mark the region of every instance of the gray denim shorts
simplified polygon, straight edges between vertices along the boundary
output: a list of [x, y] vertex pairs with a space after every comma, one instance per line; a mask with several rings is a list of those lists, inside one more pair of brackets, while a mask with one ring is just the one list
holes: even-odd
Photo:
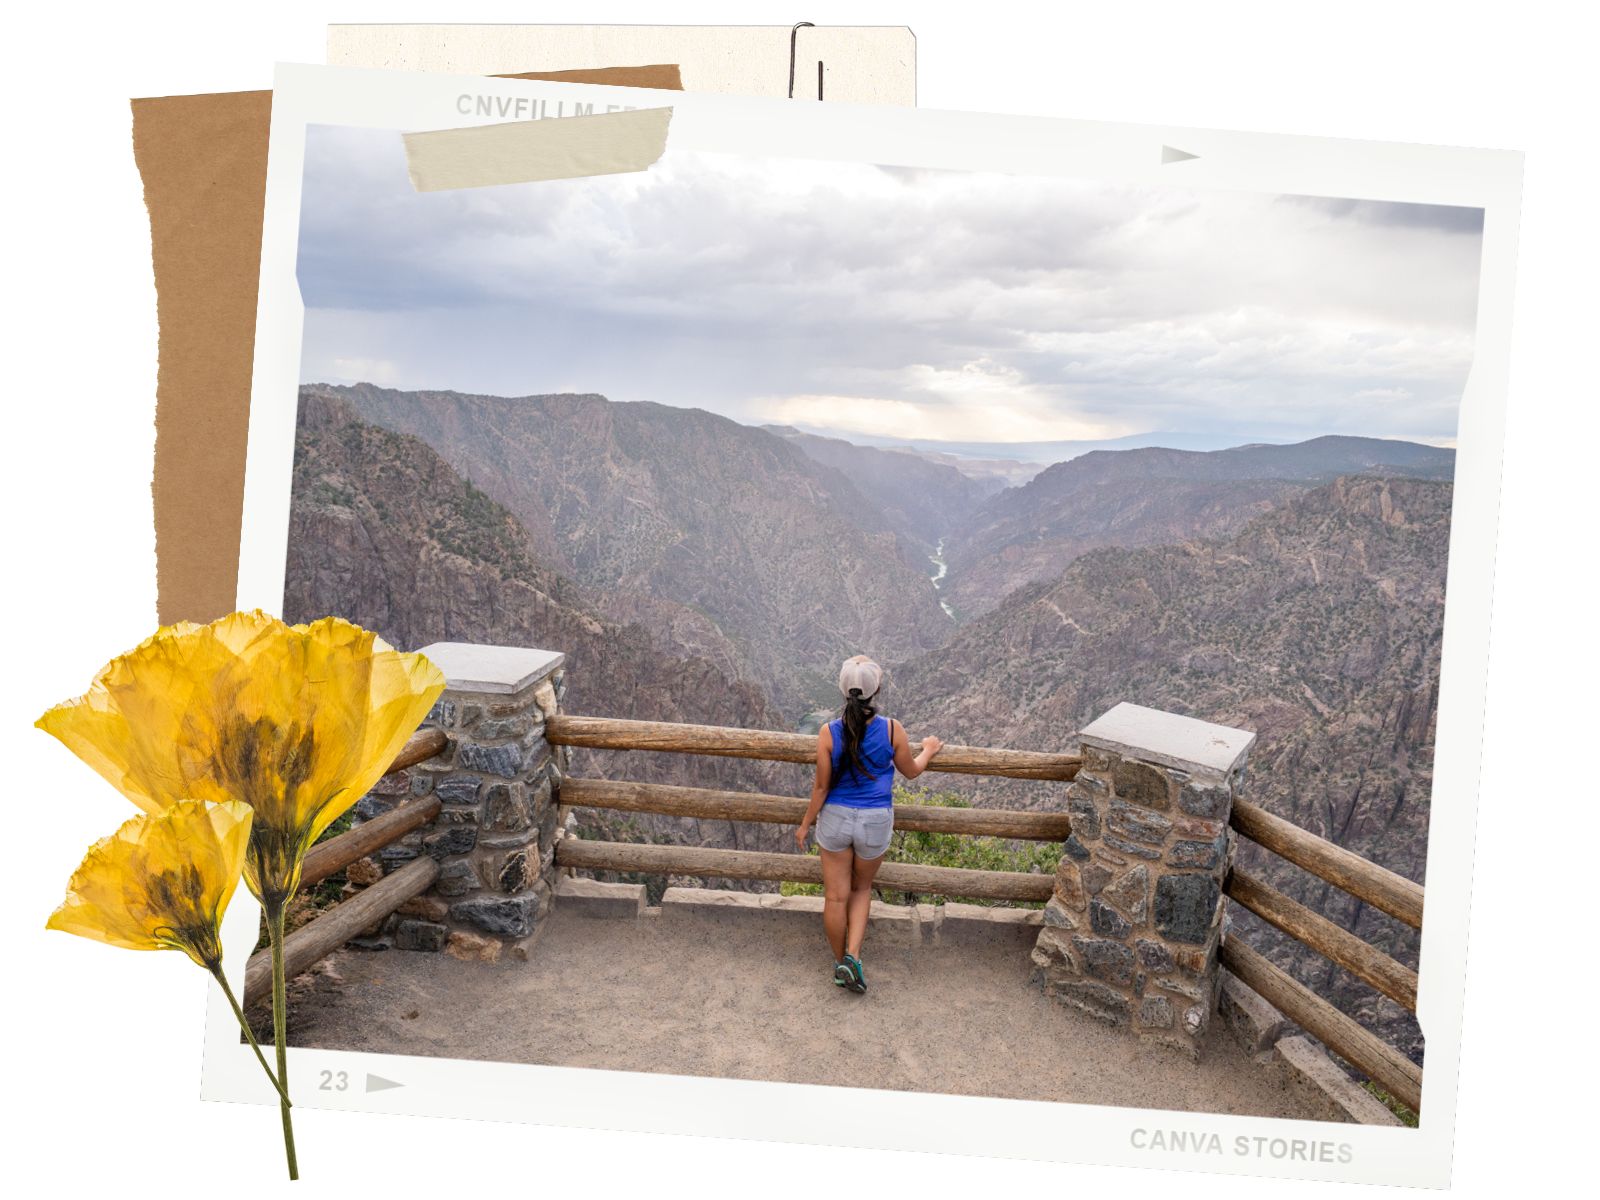
[[816, 841], [821, 848], [834, 853], [853, 848], [858, 858], [870, 860], [881, 857], [887, 850], [893, 829], [893, 810], [891, 806], [862, 808], [826, 802], [819, 811], [815, 826]]

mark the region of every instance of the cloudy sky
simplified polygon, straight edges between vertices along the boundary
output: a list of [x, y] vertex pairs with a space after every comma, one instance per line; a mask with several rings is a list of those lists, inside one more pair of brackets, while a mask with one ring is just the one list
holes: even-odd
[[930, 442], [1019, 444], [1187, 435], [1194, 445], [1350, 433], [1451, 443], [1472, 351], [1481, 227], [1478, 210], [1106, 185], [1073, 181], [669, 151], [648, 173], [417, 195], [408, 182], [398, 133], [320, 127], [309, 130], [299, 272], [307, 314], [302, 380], [515, 395], [571, 391], [708, 409], [747, 423], [781, 422], [858, 437]]

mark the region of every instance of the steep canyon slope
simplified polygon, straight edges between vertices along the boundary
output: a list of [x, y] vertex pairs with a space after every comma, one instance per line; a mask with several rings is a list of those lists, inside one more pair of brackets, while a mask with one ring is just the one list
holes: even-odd
[[719, 634], [736, 655], [739, 677], [756, 681], [794, 715], [826, 697], [836, 662], [869, 646], [884, 657], [906, 658], [940, 645], [950, 625], [927, 581], [925, 556], [839, 471], [816, 461], [784, 438], [705, 412], [645, 403], [616, 403], [594, 395], [543, 395], [510, 399], [445, 392], [399, 392], [363, 384], [347, 388], [308, 386], [301, 394], [342, 398], [362, 420], [419, 439], [523, 523], [535, 558], [590, 588], [600, 608], [624, 620], [694, 629], [706, 654]]
[[[1095, 549], [1076, 558], [1059, 577], [1027, 586], [961, 629], [943, 649], [893, 670], [895, 711], [914, 726], [960, 742], [1049, 750], [1071, 748], [1075, 729], [1124, 700], [1256, 730], [1247, 794], [1271, 811], [1420, 882], [1426, 849], [1451, 492], [1446, 481], [1356, 476], [1305, 491], [1249, 521], [1233, 536], [1147, 547]], [[1268, 855], [1251, 852], [1245, 858], [1279, 888], [1414, 966], [1418, 950], [1415, 933]], [[1415, 1025], [1322, 959], [1275, 935], [1267, 937], [1273, 957], [1399, 1035], [1415, 1039]], [[1046, 785], [987, 780], [974, 789], [982, 802], [1037, 808], [1056, 802]]]
[[[608, 617], [587, 589], [539, 562], [519, 521], [416, 439], [363, 423], [341, 399], [313, 393], [302, 400], [296, 448], [285, 600], [285, 618], [298, 622], [333, 613], [375, 630], [396, 646], [412, 649], [441, 640], [534, 645], [562, 650], [568, 657], [568, 706], [584, 714], [760, 728], [786, 727], [759, 687], [729, 677], [721, 664], [683, 652], [656, 630]], [[796, 771], [783, 765], [677, 755], [576, 751], [574, 768], [582, 774], [767, 791], [794, 790]], [[779, 848], [784, 832], [765, 827], [651, 817], [632, 822], [634, 835], [700, 844]]]

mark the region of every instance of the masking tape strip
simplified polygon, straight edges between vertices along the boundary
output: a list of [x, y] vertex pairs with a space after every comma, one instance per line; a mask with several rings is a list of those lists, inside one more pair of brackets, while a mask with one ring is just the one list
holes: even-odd
[[664, 152], [672, 108], [664, 107], [402, 134], [411, 181], [417, 192], [426, 192], [642, 171], [654, 164]]

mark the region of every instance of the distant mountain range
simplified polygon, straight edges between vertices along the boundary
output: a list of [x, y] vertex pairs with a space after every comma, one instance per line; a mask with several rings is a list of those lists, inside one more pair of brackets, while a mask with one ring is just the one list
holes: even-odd
[[955, 465], [976, 479], [986, 471], [1005, 475], [1006, 486], [1018, 486], [1047, 466], [1101, 450], [1116, 451], [1153, 447], [1197, 451], [1214, 451], [1239, 446], [1247, 439], [1225, 431], [1190, 432], [1180, 431], [1155, 431], [1102, 439], [1046, 440], [1018, 442], [934, 440], [863, 434], [802, 424], [797, 431], [863, 446], [911, 453]]
[[971, 457], [910, 446], [891, 446], [883, 448], [895, 453], [902, 454], [953, 467], [982, 487], [987, 496], [1009, 488], [1021, 486], [1046, 467], [1046, 463], [996, 458]]
[[814, 461], [843, 473], [867, 499], [874, 503], [894, 527], [917, 544], [923, 555], [931, 554], [948, 531], [966, 521], [984, 500], [1005, 486], [994, 474], [974, 479], [955, 464], [909, 451], [887, 451], [806, 433], [784, 426], [763, 426], [766, 430], [796, 446]]
[[[702, 412], [574, 394], [504, 398], [359, 386], [301, 388], [285, 607], [290, 619], [343, 614], [408, 649], [437, 640], [501, 641], [566, 651], [573, 712], [788, 730], [837, 698], [832, 680], [843, 656], [867, 651], [889, 666], [885, 705], [913, 728], [971, 744], [1065, 750], [1086, 722], [1123, 699], [1257, 730], [1248, 794], [1284, 817], [1420, 881], [1425, 858], [1454, 452], [1411, 443], [1343, 436], [1209, 451], [1156, 448], [1090, 451], [1004, 486], [936, 453], [856, 444], [783, 427], [751, 428]], [[801, 795], [808, 773], [790, 764], [586, 752], [577, 767], [586, 773]], [[1420, 1037], [1409, 1016], [1270, 929], [1252, 931], [1251, 943], [1402, 1042]], [[1271, 858], [1252, 864], [1283, 890], [1414, 965], [1415, 934]], [[777, 849], [788, 831], [729, 823], [591, 816], [605, 835]], [[1060, 801], [1053, 784], [938, 778], [938, 786], [965, 789], [980, 802], [1032, 808]], [[942, 542], [948, 573], [935, 587], [928, 558]]]
[[1153, 448], [1093, 452], [1051, 466], [1024, 485], [995, 495], [948, 534], [944, 556], [951, 572], [946, 596], [962, 619], [988, 612], [1019, 587], [1058, 574], [1077, 556], [1096, 547], [1159, 544], [1225, 535], [1297, 493], [1343, 474], [1406, 475], [1434, 479], [1453, 478], [1455, 451], [1415, 443], [1329, 435], [1293, 445], [1258, 444], [1208, 452]]
[[1014, 458], [955, 452], [884, 439], [866, 439], [812, 429], [804, 429], [786, 425], [766, 424], [760, 428], [794, 440], [808, 439], [817, 444], [848, 446], [855, 450], [886, 451], [954, 469], [978, 486], [984, 497], [1009, 487], [1021, 486], [1049, 464], [1043, 462], [1028, 461]]

